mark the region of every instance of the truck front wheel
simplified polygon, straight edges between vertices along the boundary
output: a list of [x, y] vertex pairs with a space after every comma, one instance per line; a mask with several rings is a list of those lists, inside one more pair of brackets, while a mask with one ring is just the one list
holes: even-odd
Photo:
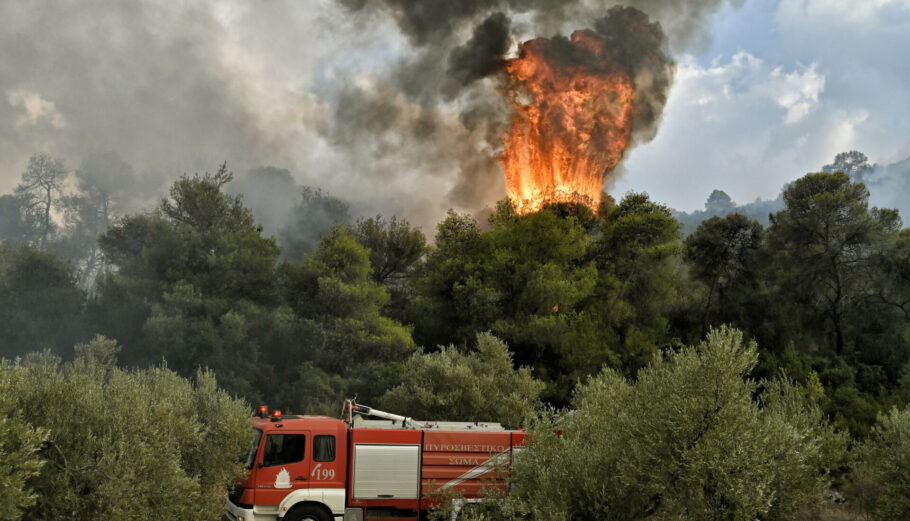
[[293, 508], [284, 518], [285, 521], [332, 521], [332, 519], [323, 508], [315, 505], [301, 505]]

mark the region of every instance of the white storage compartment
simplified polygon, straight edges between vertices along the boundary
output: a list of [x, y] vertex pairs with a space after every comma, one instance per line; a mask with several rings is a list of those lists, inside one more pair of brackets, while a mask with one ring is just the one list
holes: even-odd
[[355, 444], [354, 449], [353, 474], [353, 497], [359, 499], [418, 499], [419, 482], [419, 445], [389, 445]]

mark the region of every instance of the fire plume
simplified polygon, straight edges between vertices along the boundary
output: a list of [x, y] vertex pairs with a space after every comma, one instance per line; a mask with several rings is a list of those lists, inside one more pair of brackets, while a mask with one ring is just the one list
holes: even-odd
[[504, 147], [501, 156], [508, 196], [519, 215], [536, 211], [548, 202], [578, 202], [596, 209], [601, 199], [605, 176], [617, 166], [630, 142], [633, 123], [633, 110], [636, 94], [633, 80], [621, 62], [620, 51], [601, 34], [588, 30], [573, 32], [571, 38], [533, 39], [520, 45], [519, 56], [504, 63], [508, 81], [507, 95], [516, 109], [510, 129], [504, 138]]
[[505, 170], [506, 190], [518, 214], [537, 211], [548, 202], [577, 202], [596, 209], [601, 199], [604, 177], [618, 165], [630, 141], [632, 129], [632, 112], [635, 90], [632, 80], [620, 63], [617, 52], [602, 35], [585, 30], [573, 33], [571, 39], [534, 39], [521, 45], [519, 57], [508, 61], [505, 68], [509, 78], [509, 97], [515, 108], [512, 125], [506, 137], [501, 158]]

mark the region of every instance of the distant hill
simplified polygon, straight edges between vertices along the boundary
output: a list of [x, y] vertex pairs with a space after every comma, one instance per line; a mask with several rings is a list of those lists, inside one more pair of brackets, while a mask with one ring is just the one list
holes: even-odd
[[[910, 158], [888, 165], [870, 164], [866, 155], [861, 152], [853, 150], [837, 155], [832, 163], [824, 166], [819, 170], [826, 172], [842, 171], [847, 174], [855, 181], [865, 183], [870, 192], [870, 206], [896, 208], [905, 219], [910, 215]], [[784, 206], [781, 194], [790, 183], [786, 183], [781, 189], [777, 198], [772, 200], [757, 199], [750, 203], [738, 205], [723, 191], [718, 189], [713, 190], [706, 200], [704, 210], [697, 210], [690, 213], [671, 209], [672, 214], [682, 225], [683, 236], [693, 233], [702, 221], [715, 216], [723, 216], [733, 213], [739, 213], [757, 221], [766, 227], [769, 223], [769, 215], [781, 210]]]
[[759, 222], [766, 227], [769, 223], [769, 215], [783, 209], [783, 201], [780, 195], [774, 200], [766, 200], [758, 199], [749, 203], [738, 205], [723, 191], [715, 189], [709, 196], [705, 203], [705, 210], [697, 210], [689, 213], [671, 209], [672, 214], [682, 225], [682, 232], [684, 236], [694, 232], [702, 221], [715, 216], [723, 216], [734, 213], [739, 213]]

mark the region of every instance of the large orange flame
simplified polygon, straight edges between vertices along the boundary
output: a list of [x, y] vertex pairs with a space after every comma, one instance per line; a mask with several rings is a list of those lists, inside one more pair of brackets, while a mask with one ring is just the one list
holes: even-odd
[[536, 211], [548, 202], [580, 202], [596, 210], [601, 198], [605, 176], [618, 165], [630, 141], [634, 90], [632, 79], [619, 62], [617, 50], [601, 35], [592, 31], [584, 30], [573, 33], [570, 39], [535, 39], [521, 44], [519, 57], [506, 62], [505, 69], [509, 79], [508, 95], [516, 110], [510, 130], [504, 138], [504, 147], [501, 157], [508, 196], [519, 215]]

